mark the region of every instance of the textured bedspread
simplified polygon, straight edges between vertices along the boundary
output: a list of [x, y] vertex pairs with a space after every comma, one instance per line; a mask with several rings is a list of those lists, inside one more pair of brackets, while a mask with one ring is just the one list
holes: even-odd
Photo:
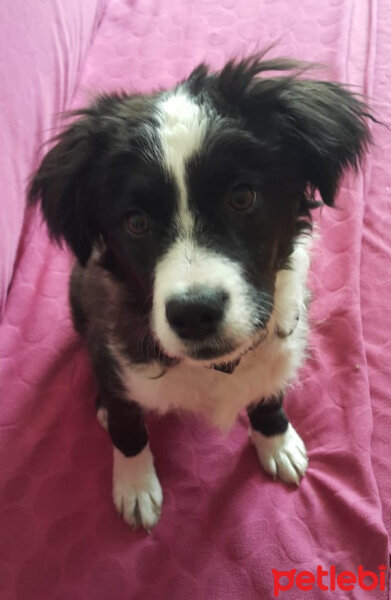
[[[172, 416], [150, 421], [152, 444], [164, 493], [163, 517], [151, 534], [133, 532], [118, 518], [111, 500], [111, 446], [94, 415], [95, 386], [84, 347], [72, 330], [67, 302], [67, 280], [72, 260], [66, 252], [51, 246], [40, 220], [32, 214], [27, 218], [19, 257], [0, 330], [0, 597], [5, 600], [246, 600], [273, 598], [273, 569], [316, 572], [316, 567], [357, 572], [359, 565], [379, 575], [378, 564], [388, 565], [388, 535], [391, 531], [390, 402], [391, 327], [391, 219], [388, 156], [391, 140], [388, 129], [377, 124], [373, 129], [377, 143], [359, 176], [345, 178], [338, 201], [339, 210], [323, 209], [316, 217], [322, 239], [315, 248], [311, 280], [313, 295], [310, 356], [297, 384], [289, 393], [286, 405], [289, 417], [309, 448], [310, 470], [297, 490], [272, 481], [262, 472], [248, 438], [244, 417], [226, 438], [193, 418]], [[98, 32], [86, 58], [75, 105], [84, 104], [97, 90], [147, 90], [175, 83], [202, 59], [219, 68], [231, 55], [243, 55], [278, 40], [274, 55], [288, 55], [325, 63], [328, 68], [319, 76], [346, 81], [368, 95], [379, 119], [391, 122], [390, 62], [391, 8], [387, 0], [228, 0], [212, 1], [109, 0]], [[387, 591], [365, 592], [357, 583], [352, 591], [322, 591], [316, 586], [304, 594], [296, 585], [279, 595], [283, 598], [387, 598]]]
[[8, 290], [13, 275], [19, 242], [22, 234], [25, 209], [25, 183], [36, 162], [38, 147], [50, 136], [58, 119], [58, 114], [68, 108], [74, 94], [92, 37], [96, 31], [103, 7], [102, 0], [53, 0], [45, 1], [3, 0], [0, 4], [0, 179], [1, 186], [0, 219], [0, 320], [3, 314]]

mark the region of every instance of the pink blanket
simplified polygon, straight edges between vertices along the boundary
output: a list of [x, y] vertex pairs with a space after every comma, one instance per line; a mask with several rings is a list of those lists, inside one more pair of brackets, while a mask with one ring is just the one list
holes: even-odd
[[0, 319], [3, 314], [9, 286], [13, 276], [25, 213], [25, 192], [26, 182], [36, 164], [38, 147], [51, 137], [60, 112], [68, 108], [72, 100], [91, 40], [102, 14], [103, 0], [66, 0], [51, 0], [47, 2], [26, 2], [22, 0], [3, 0], [0, 4], [0, 146], [1, 150], [0, 173], [1, 193], [0, 212]]
[[[164, 495], [163, 517], [151, 534], [133, 532], [118, 518], [111, 500], [111, 447], [106, 433], [99, 427], [94, 414], [95, 387], [85, 350], [71, 327], [67, 298], [67, 283], [71, 262], [70, 255], [51, 246], [37, 216], [27, 219], [0, 333], [0, 498], [0, 598], [9, 600], [249, 600], [274, 598], [274, 570], [316, 573], [316, 569], [357, 572], [360, 565], [379, 576], [378, 564], [388, 565], [388, 534], [391, 530], [391, 482], [389, 456], [391, 417], [389, 366], [391, 362], [388, 260], [391, 253], [391, 213], [387, 206], [391, 185], [386, 159], [391, 137], [384, 127], [375, 126], [377, 144], [359, 176], [346, 178], [339, 197], [339, 210], [323, 209], [317, 219], [323, 237], [315, 251], [311, 280], [313, 292], [311, 355], [298, 383], [288, 395], [287, 412], [309, 449], [310, 468], [298, 490], [271, 481], [261, 470], [253, 449], [249, 445], [244, 417], [226, 438], [190, 417], [170, 416], [151, 423], [151, 438]], [[371, 97], [380, 119], [391, 121], [389, 73], [391, 14], [386, 0], [367, 3], [350, 0], [238, 0], [204, 1], [109, 0], [106, 12], [85, 63], [75, 105], [83, 104], [97, 90], [145, 90], [173, 84], [203, 58], [218, 68], [231, 55], [242, 55], [279, 39], [275, 53], [323, 62], [330, 67], [321, 76], [349, 82]], [[349, 596], [337, 585], [335, 591], [321, 591], [316, 583], [307, 595], [300, 590], [296, 579], [290, 590], [280, 592], [280, 598], [388, 598], [378, 585], [372, 595], [356, 582]], [[329, 576], [324, 576], [323, 585], [330, 585]]]

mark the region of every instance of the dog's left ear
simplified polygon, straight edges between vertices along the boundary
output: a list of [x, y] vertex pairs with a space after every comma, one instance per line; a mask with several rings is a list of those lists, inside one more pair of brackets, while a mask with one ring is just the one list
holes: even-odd
[[[273, 146], [280, 143], [280, 151], [299, 164], [304, 181], [313, 193], [317, 188], [325, 204], [333, 205], [341, 175], [349, 167], [357, 168], [371, 139], [368, 127], [368, 119], [374, 120], [365, 104], [355, 95], [339, 84], [298, 78], [314, 66], [310, 64], [282, 58], [263, 61], [263, 53], [237, 62], [231, 60], [217, 76], [218, 88], [234, 116], [240, 116], [259, 137], [264, 139], [266, 133], [270, 138]], [[192, 74], [195, 81], [205, 77], [205, 67], [201, 66]], [[264, 72], [283, 72], [282, 76], [270, 78], [263, 77]]]
[[339, 84], [319, 81], [290, 79], [281, 90], [279, 106], [286, 130], [294, 150], [302, 158], [301, 162], [305, 179], [313, 190], [318, 189], [324, 203], [328, 205], [333, 205], [342, 173], [349, 167], [357, 169], [371, 138], [368, 126], [368, 118], [372, 118], [365, 104], [356, 96]]

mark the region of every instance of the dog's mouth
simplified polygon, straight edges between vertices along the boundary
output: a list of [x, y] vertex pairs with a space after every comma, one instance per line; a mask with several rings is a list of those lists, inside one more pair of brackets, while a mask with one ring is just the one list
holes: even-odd
[[223, 345], [205, 345], [174, 356], [164, 351], [160, 343], [156, 340], [154, 343], [156, 359], [162, 365], [163, 369], [161, 376], [165, 373], [167, 368], [174, 367], [183, 361], [191, 363], [200, 367], [217, 371], [228, 374], [232, 374], [239, 365], [243, 357], [250, 352], [258, 347], [267, 338], [267, 328], [258, 331], [246, 344], [235, 345], [231, 343]]
[[218, 362], [218, 360], [235, 352], [236, 348], [234, 344], [231, 343], [227, 343], [223, 345], [207, 345], [190, 349], [186, 353], [187, 357], [197, 361], [213, 361]]
[[258, 331], [254, 336], [244, 342], [240, 343], [236, 343], [232, 341], [227, 341], [214, 344], [212, 343], [194, 346], [187, 348], [185, 352], [178, 357], [178, 360], [184, 360], [192, 362], [204, 367], [230, 373], [238, 366], [243, 356], [255, 349], [264, 341], [267, 335], [266, 328]]

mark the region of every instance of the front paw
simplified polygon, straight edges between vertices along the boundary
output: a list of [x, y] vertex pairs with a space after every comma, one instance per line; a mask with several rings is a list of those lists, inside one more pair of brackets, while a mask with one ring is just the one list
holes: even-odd
[[308, 466], [308, 459], [304, 443], [293, 427], [289, 424], [285, 433], [272, 436], [266, 436], [252, 429], [250, 433], [251, 440], [255, 447], [260, 461], [265, 471], [272, 475], [275, 480], [278, 477], [286, 483], [299, 485], [301, 479], [304, 475]]
[[148, 444], [138, 455], [131, 457], [124, 456], [118, 449], [114, 448], [113, 481], [113, 500], [118, 512], [129, 525], [135, 529], [141, 526], [149, 531], [156, 525], [160, 517], [163, 498], [162, 491], [153, 463], [153, 457]]

